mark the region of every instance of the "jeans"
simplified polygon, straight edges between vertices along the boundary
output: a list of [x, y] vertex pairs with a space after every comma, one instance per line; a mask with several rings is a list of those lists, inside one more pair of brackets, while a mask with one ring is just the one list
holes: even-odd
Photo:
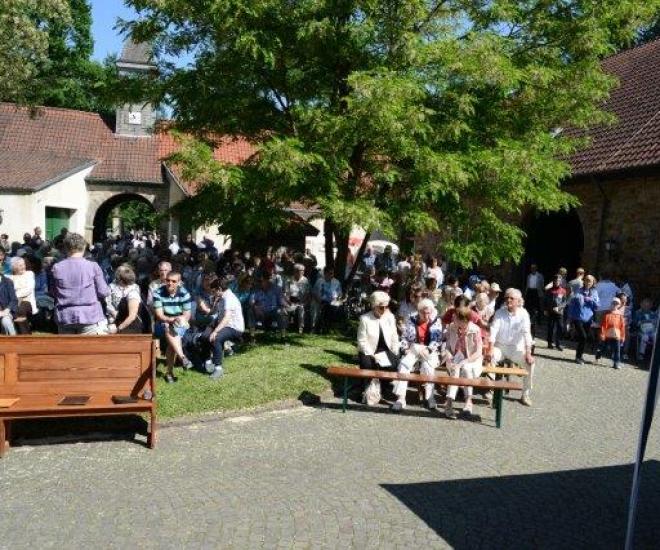
[[0, 317], [0, 330], [3, 334], [10, 335], [16, 335], [16, 330], [13, 321], [12, 317], [10, 316], [4, 316]]
[[235, 341], [241, 339], [242, 333], [230, 327], [224, 327], [218, 332], [214, 341], [213, 342], [213, 346], [212, 361], [215, 366], [221, 366], [224, 358], [224, 343], [227, 341]]
[[604, 355], [610, 349], [612, 359], [615, 366], [619, 364], [620, 360], [621, 350], [621, 343], [619, 340], [612, 338], [608, 338], [607, 340], [601, 341], [598, 350], [599, 355]]
[[577, 339], [576, 354], [576, 359], [582, 359], [587, 339], [588, 339], [591, 331], [591, 321], [583, 322], [578, 320], [574, 320], [573, 325], [575, 333]]
[[548, 317], [548, 324], [547, 341], [549, 346], [554, 343], [557, 347], [561, 345], [561, 340], [563, 336], [563, 319], [561, 314], [550, 313]]

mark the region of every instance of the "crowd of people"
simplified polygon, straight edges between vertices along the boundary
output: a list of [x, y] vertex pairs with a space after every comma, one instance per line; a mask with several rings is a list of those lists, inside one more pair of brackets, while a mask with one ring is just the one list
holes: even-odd
[[[222, 378], [224, 357], [235, 344], [245, 339], [254, 344], [258, 328], [274, 333], [284, 343], [288, 332], [327, 331], [334, 324], [345, 324], [350, 296], [361, 314], [358, 330], [359, 365], [363, 368], [383, 368], [430, 373], [444, 363], [451, 376], [479, 377], [485, 364], [501, 362], [525, 366], [528, 370], [520, 402], [530, 406], [534, 367], [534, 333], [546, 318], [548, 346], [560, 349], [568, 336], [576, 340], [576, 361], [583, 364], [586, 345], [591, 339], [596, 359], [609, 352], [617, 369], [635, 339], [635, 352], [642, 358], [652, 344], [659, 315], [648, 297], [641, 300], [639, 309], [634, 311], [632, 289], [625, 281], [616, 284], [604, 273], [599, 282], [582, 268], [570, 282], [564, 268], [548, 283], [533, 264], [523, 291], [510, 287], [503, 294], [500, 285], [476, 274], [450, 275], [444, 257], [396, 256], [388, 245], [380, 255], [368, 246], [357, 267], [351, 254], [347, 259], [347, 270], [357, 274], [345, 289], [330, 266], [319, 270], [314, 254], [282, 248], [259, 254], [231, 249], [220, 252], [208, 237], [197, 244], [190, 234], [180, 242], [175, 236], [163, 242], [153, 233], [134, 232], [88, 246], [83, 236], [63, 230], [52, 242], [45, 240], [39, 227], [23, 236], [22, 242], [10, 242], [8, 235], [0, 235], [0, 330], [5, 334], [25, 334], [33, 330], [75, 334], [153, 333], [159, 339], [166, 358], [166, 382], [175, 382], [174, 366], [202, 369], [214, 379]], [[393, 388], [395, 412], [406, 408], [407, 383], [397, 382]], [[380, 385], [373, 381], [363, 393], [366, 403], [380, 399]], [[424, 386], [424, 402], [428, 408], [437, 408], [433, 385]], [[448, 388], [445, 413], [452, 418], [457, 387]], [[472, 413], [472, 394], [466, 387], [463, 415]]]

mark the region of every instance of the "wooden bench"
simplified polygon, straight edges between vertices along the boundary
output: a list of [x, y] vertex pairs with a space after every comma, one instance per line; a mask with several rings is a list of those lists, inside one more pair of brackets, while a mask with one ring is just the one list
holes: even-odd
[[[17, 402], [9, 407], [0, 409], [0, 458], [4, 455], [11, 439], [11, 422], [18, 419], [62, 417], [124, 415], [148, 412], [150, 416], [147, 443], [150, 448], [154, 448], [156, 435], [155, 390], [155, 343], [150, 335], [87, 336], [69, 335], [45, 336], [12, 336], [0, 337], [0, 399], [18, 398]], [[85, 405], [58, 405], [64, 396], [83, 395], [91, 397]], [[112, 396], [133, 396], [138, 402], [117, 404], [113, 402]]]
[[522, 390], [522, 383], [499, 380], [494, 381], [486, 378], [480, 378], [472, 379], [442, 375], [429, 376], [412, 373], [400, 373], [392, 371], [359, 369], [360, 368], [343, 365], [330, 365], [327, 369], [327, 374], [333, 376], [339, 376], [344, 378], [342, 411], [345, 413], [348, 399], [348, 378], [367, 379], [377, 379], [391, 381], [406, 381], [420, 384], [429, 382], [443, 386], [449, 386], [470, 387], [494, 391], [495, 395], [494, 404], [496, 412], [496, 424], [499, 429], [502, 425], [503, 413], [503, 390]]

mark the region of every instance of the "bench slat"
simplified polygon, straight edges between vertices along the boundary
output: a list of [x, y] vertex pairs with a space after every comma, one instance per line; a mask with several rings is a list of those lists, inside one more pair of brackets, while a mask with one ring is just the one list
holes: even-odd
[[445, 376], [439, 375], [429, 376], [411, 373], [407, 374], [389, 371], [361, 369], [353, 367], [347, 367], [335, 365], [330, 365], [326, 371], [330, 375], [357, 378], [370, 379], [374, 378], [393, 381], [398, 380], [426, 383], [434, 383], [442, 385], [468, 386], [485, 389], [497, 389], [522, 390], [522, 384], [519, 382], [503, 381], [495, 381], [481, 378], [473, 379]]

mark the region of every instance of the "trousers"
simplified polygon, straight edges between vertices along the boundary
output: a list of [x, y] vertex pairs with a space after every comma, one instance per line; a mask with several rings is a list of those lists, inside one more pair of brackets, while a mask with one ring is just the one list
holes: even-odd
[[[413, 372], [418, 372], [422, 375], [433, 375], [436, 369], [439, 365], [439, 357], [437, 352], [427, 353], [425, 357], [422, 351], [423, 346], [413, 346], [399, 362], [398, 372], [406, 374]], [[408, 385], [408, 381], [395, 381], [393, 384], [393, 392], [399, 398], [405, 401]], [[424, 394], [424, 398], [428, 400], [433, 395], [434, 383], [423, 383]]]
[[534, 363], [528, 365], [525, 360], [525, 352], [519, 350], [514, 346], [500, 345], [502, 344], [495, 343], [492, 354], [493, 359], [496, 364], [504, 360], [508, 360], [515, 364], [528, 370], [528, 376], [523, 378], [523, 395], [529, 397], [531, 391], [533, 387]]
[[[480, 378], [483, 368], [481, 357], [478, 361], [470, 362], [464, 361], [458, 364], [449, 364], [448, 369], [449, 375], [453, 377], [462, 377], [471, 379]], [[456, 398], [458, 386], [449, 386], [448, 388], [447, 397], [453, 400]], [[466, 398], [471, 398], [473, 391], [473, 387], [465, 387], [464, 389]]]

